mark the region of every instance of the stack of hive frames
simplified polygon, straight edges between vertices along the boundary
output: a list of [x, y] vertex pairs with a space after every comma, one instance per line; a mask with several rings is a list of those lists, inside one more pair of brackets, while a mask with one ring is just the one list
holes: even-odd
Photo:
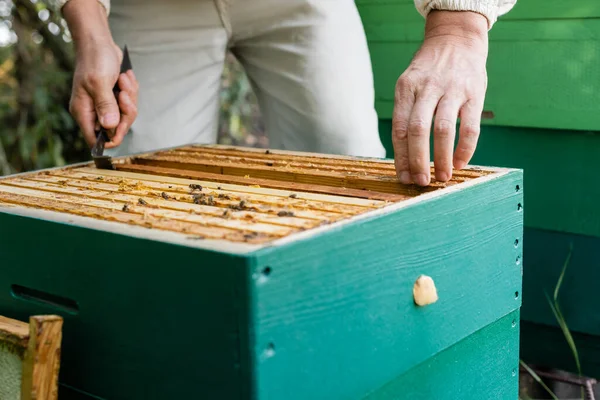
[[346, 219], [436, 190], [485, 175], [491, 171], [458, 171], [449, 183], [435, 183], [425, 188], [400, 185], [397, 181], [393, 163], [384, 160], [338, 157], [213, 146], [188, 146], [117, 160], [116, 171], [100, 170], [88, 164], [15, 176], [0, 181], [0, 204], [41, 209], [160, 230], [175, 232], [197, 239], [208, 239], [257, 244], [270, 242], [303, 231]]

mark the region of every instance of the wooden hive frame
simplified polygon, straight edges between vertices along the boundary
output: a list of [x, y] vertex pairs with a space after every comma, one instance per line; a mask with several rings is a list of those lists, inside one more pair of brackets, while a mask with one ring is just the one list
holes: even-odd
[[[60, 356], [63, 318], [53, 315], [30, 317], [29, 324], [21, 321], [0, 316], [0, 354], [6, 364], [0, 366], [0, 397], [4, 400], [56, 400], [58, 396], [58, 377], [60, 365]], [[21, 369], [17, 368], [20, 363]]]
[[114, 229], [116, 221], [120, 232], [190, 245], [194, 241], [201, 247], [207, 246], [243, 252], [267, 245], [275, 245], [290, 237], [297, 238], [304, 232], [314, 233], [325, 226], [372, 215], [377, 210], [392, 206], [406, 206], [457, 186], [461, 187], [501, 173], [502, 169], [473, 167], [454, 172], [452, 180], [446, 183], [434, 182], [425, 188], [398, 183], [391, 160], [255, 149], [215, 145], [193, 145], [114, 159], [115, 171], [96, 169], [92, 162], [72, 166], [10, 176], [0, 179], [0, 208], [11, 208], [11, 212], [34, 216], [51, 217], [63, 222], [75, 223], [102, 229]]

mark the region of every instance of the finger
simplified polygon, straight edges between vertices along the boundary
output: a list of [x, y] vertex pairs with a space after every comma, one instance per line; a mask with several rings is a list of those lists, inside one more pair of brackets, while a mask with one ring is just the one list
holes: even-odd
[[130, 79], [135, 86], [136, 93], [139, 89], [139, 83], [136, 76], [133, 71], [131, 69], [127, 71], [127, 74]]
[[470, 161], [474, 154], [477, 144], [480, 132], [481, 112], [482, 114], [483, 105], [470, 100], [463, 105], [460, 111], [460, 118], [461, 118], [458, 144], [454, 156], [454, 167], [457, 169], [463, 169]]
[[396, 171], [398, 177], [401, 183], [406, 184], [412, 184], [410, 173], [408, 145], [408, 126], [409, 120], [415, 100], [414, 92], [408, 79], [401, 77], [396, 86], [395, 100], [392, 123], [392, 140], [394, 151], [394, 156]]
[[119, 146], [122, 142], [125, 136], [129, 130], [134, 121], [137, 116], [137, 108], [131, 99], [127, 92], [120, 92], [119, 97], [119, 103], [122, 113], [120, 122], [116, 129], [115, 135], [110, 142], [106, 144], [106, 148], [111, 148]]
[[119, 88], [123, 91], [127, 92], [130, 98], [134, 104], [137, 104], [137, 89], [130, 76], [126, 73], [122, 73], [119, 77]]
[[91, 97], [85, 93], [78, 93], [73, 95], [69, 107], [69, 111], [77, 123], [81, 130], [85, 141], [91, 147], [95, 144], [96, 140], [95, 129], [95, 124], [97, 120], [97, 117]]
[[436, 180], [443, 182], [447, 181], [452, 177], [453, 155], [454, 144], [456, 133], [456, 123], [460, 107], [460, 103], [454, 100], [454, 96], [444, 96], [438, 104], [434, 123], [434, 156], [435, 176]]
[[418, 95], [409, 120], [408, 131], [408, 147], [410, 171], [412, 180], [417, 184], [424, 187], [430, 183], [430, 134], [433, 116], [440, 97], [432, 92], [424, 92]]
[[118, 104], [113, 92], [114, 81], [111, 85], [110, 79], [98, 79], [90, 78], [86, 88], [93, 100], [95, 108], [95, 110], [101, 125], [108, 130], [115, 129], [120, 120], [120, 114]]

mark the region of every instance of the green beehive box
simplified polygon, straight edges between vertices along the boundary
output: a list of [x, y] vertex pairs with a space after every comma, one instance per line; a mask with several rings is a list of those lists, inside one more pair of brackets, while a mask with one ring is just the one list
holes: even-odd
[[[64, 316], [60, 399], [285, 399], [289, 400], [414, 399], [517, 399], [523, 207], [523, 186], [521, 170], [473, 167], [457, 172], [449, 184], [434, 183], [426, 189], [398, 184], [391, 160], [370, 159], [210, 146], [191, 146], [115, 160], [116, 171], [99, 170], [88, 164], [6, 177], [0, 180], [0, 251], [3, 267], [0, 276], [0, 315], [24, 319], [29, 315], [52, 312]], [[415, 295], [415, 284], [421, 275], [432, 278], [438, 299], [425, 305]]]
[[[524, 276], [521, 355], [525, 361], [578, 372], [573, 354], [551, 309], [546, 295], [552, 295], [566, 261], [569, 260], [560, 291], [559, 303], [578, 348], [583, 374], [600, 378], [600, 297], [595, 294], [600, 275], [600, 214], [597, 210], [600, 198], [597, 162], [600, 148], [600, 3], [596, 0], [569, 2], [558, 0], [519, 0], [509, 13], [501, 17], [489, 33], [488, 86], [484, 110], [493, 113], [493, 118], [482, 120], [481, 135], [472, 163], [523, 169], [527, 186], [524, 240]], [[413, 0], [357, 0], [369, 43], [376, 87], [376, 105], [380, 120], [380, 132], [389, 158], [393, 155], [391, 140], [391, 123], [395, 82], [408, 65], [423, 39], [424, 19], [416, 12]]]

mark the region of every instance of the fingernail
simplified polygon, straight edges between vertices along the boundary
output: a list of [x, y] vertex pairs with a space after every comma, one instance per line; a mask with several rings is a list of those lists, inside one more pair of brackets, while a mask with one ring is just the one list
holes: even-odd
[[445, 182], [449, 180], [449, 176], [447, 172], [442, 171], [438, 171], [436, 174], [438, 180]]
[[406, 184], [411, 184], [412, 182], [411, 177], [409, 172], [405, 171], [404, 171], [400, 173], [400, 177], [399, 178], [401, 183]]
[[426, 186], [428, 184], [428, 180], [425, 174], [416, 174], [412, 176], [412, 180], [418, 185], [422, 186]]
[[103, 126], [110, 125], [114, 125], [118, 123], [119, 121], [119, 114], [117, 113], [107, 113], [101, 117], [100, 121]]

